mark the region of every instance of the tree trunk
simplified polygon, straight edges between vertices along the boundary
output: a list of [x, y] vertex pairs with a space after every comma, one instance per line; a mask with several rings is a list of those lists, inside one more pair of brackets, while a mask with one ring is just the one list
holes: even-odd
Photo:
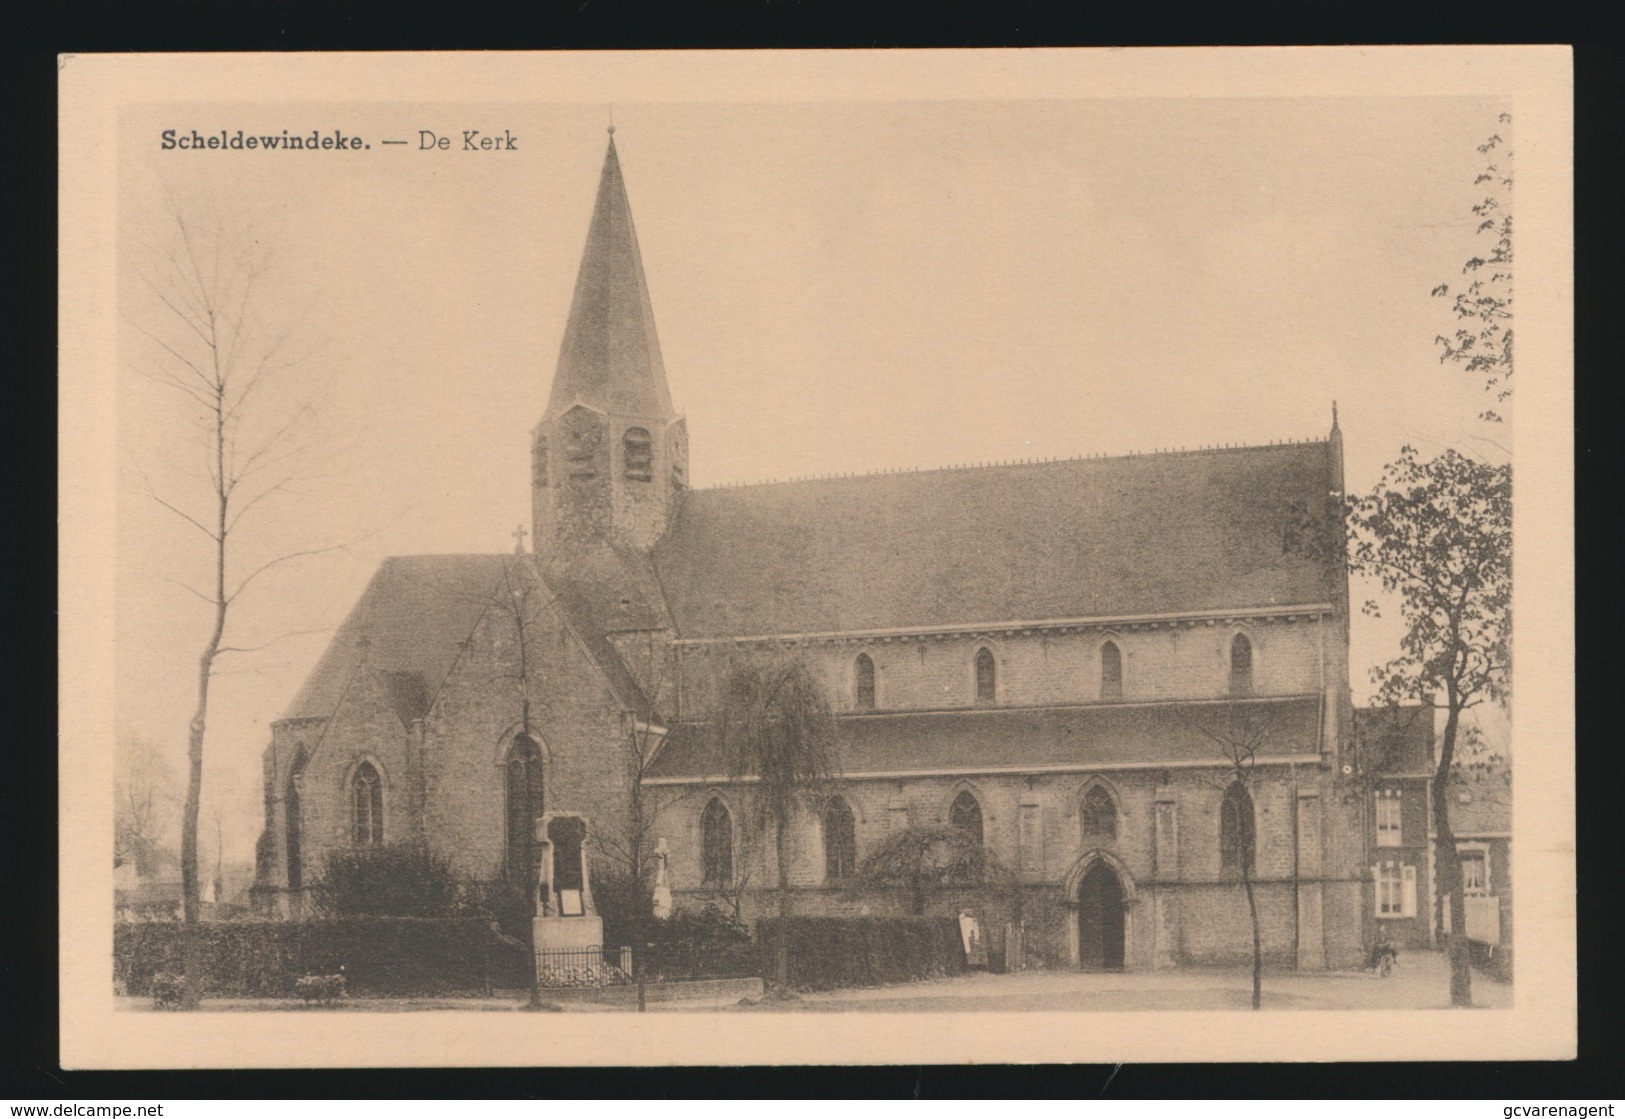
[[1249, 911], [1252, 936], [1252, 1009], [1257, 1010], [1261, 1008], [1262, 955], [1260, 923], [1255, 894], [1251, 876], [1251, 868], [1244, 858], [1242, 865], [1242, 878]]
[[790, 986], [789, 969], [789, 939], [788, 922], [791, 906], [788, 879], [788, 859], [785, 847], [787, 831], [786, 821], [780, 818], [776, 823], [776, 836], [775, 849], [778, 878], [778, 926], [776, 938], [775, 965], [775, 979], [779, 991], [788, 991]]
[[213, 629], [206, 647], [199, 660], [197, 703], [188, 733], [188, 780], [182, 820], [181, 855], [183, 921], [186, 927], [183, 939], [183, 957], [185, 972], [183, 1006], [194, 1009], [201, 1000], [201, 953], [199, 939], [200, 896], [198, 840], [204, 751], [209, 695], [213, 662], [218, 654], [224, 631], [228, 606], [225, 588], [225, 541], [227, 504], [223, 493], [218, 503], [215, 614]]
[[1447, 903], [1450, 920], [1447, 948], [1450, 968], [1450, 994], [1452, 1006], [1465, 1007], [1472, 1005], [1470, 969], [1461, 865], [1449, 816], [1449, 782], [1460, 717], [1460, 706], [1452, 689], [1448, 697], [1449, 704], [1436, 772], [1432, 784], [1432, 808], [1435, 837], [1435, 863], [1442, 910]]

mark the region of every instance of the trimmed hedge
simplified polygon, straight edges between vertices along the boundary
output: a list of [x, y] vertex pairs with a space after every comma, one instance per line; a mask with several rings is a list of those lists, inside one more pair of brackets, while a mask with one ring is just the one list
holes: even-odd
[[[523, 942], [500, 936], [488, 920], [365, 917], [330, 920], [294, 921], [260, 920], [198, 924], [204, 995], [232, 997], [283, 997], [293, 995], [295, 983], [304, 976], [345, 974], [347, 989], [358, 994], [389, 995], [480, 993], [494, 987], [527, 988], [527, 952]], [[184, 972], [184, 936], [188, 927], [178, 922], [134, 922], [115, 925], [115, 968], [129, 995], [147, 995], [155, 972]]]
[[[950, 917], [808, 917], [788, 918], [789, 980], [793, 988], [812, 990], [870, 986], [964, 973], [966, 963], [958, 920]], [[775, 976], [780, 918], [765, 918], [756, 923], [762, 976]]]

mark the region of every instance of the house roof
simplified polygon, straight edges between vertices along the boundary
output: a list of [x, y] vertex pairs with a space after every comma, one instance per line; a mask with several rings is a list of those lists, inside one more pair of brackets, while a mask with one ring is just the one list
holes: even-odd
[[1435, 708], [1431, 705], [1404, 704], [1392, 706], [1355, 708], [1353, 713], [1357, 742], [1363, 766], [1368, 773], [1425, 777], [1431, 775], [1434, 762], [1433, 748]]
[[1511, 807], [1512, 789], [1511, 766], [1502, 759], [1467, 766], [1451, 773], [1449, 811], [1452, 830], [1458, 838], [1468, 838], [1477, 835], [1510, 833], [1512, 825]]
[[1316, 604], [1330, 601], [1335, 589], [1328, 568], [1284, 547], [1283, 536], [1297, 508], [1322, 509], [1336, 463], [1330, 442], [1305, 443], [812, 480], [688, 492], [674, 528], [655, 549], [657, 573], [681, 638], [756, 636]]
[[[1224, 761], [1220, 746], [1209, 734], [1227, 735], [1231, 704], [1107, 704], [1022, 708], [984, 708], [836, 716], [834, 753], [837, 771], [850, 775], [928, 771], [965, 771], [1066, 766]], [[1258, 752], [1262, 756], [1316, 753], [1318, 708], [1314, 696], [1240, 704], [1259, 715], [1249, 725], [1262, 730]], [[711, 728], [704, 724], [682, 724], [672, 729], [650, 771], [651, 778], [722, 778], [731, 768]]]

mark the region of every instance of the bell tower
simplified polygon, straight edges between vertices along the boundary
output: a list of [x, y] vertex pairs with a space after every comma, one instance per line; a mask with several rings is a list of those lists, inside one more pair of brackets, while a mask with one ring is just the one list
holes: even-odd
[[686, 426], [672, 405], [656, 331], [653, 312], [611, 125], [610, 138], [547, 408], [532, 436], [533, 523], [536, 553], [555, 558], [573, 545], [601, 543], [650, 549], [667, 529], [687, 480]]

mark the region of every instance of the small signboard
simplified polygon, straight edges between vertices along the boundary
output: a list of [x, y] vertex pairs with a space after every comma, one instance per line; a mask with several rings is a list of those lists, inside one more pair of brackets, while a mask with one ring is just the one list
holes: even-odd
[[582, 891], [573, 889], [562, 889], [558, 892], [561, 916], [580, 916], [584, 915]]

